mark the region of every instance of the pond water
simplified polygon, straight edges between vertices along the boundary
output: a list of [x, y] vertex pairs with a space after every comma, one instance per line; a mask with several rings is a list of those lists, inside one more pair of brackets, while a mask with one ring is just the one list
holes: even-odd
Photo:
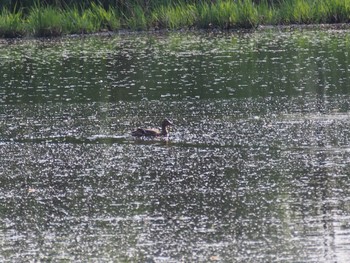
[[[113, 36], [72, 37], [58, 40], [25, 40], [0, 44], [0, 262], [52, 261], [103, 262], [347, 262], [350, 258], [350, 54], [350, 30], [334, 30], [266, 30], [249, 33], [201, 33], [121, 34]], [[129, 135], [133, 128], [158, 126], [165, 116], [175, 123], [168, 138], [136, 139]]]

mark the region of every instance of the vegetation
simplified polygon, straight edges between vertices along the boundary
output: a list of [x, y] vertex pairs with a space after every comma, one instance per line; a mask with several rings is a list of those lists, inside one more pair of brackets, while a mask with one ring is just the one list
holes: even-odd
[[43, 36], [59, 36], [63, 34], [100, 32], [105, 31], [116, 31], [120, 29], [143, 30], [165, 28], [171, 29], [190, 28], [219, 28], [223, 29], [238, 28], [252, 28], [261, 25], [328, 23], [346, 23], [350, 21], [350, 0], [248, 0], [133, 0], [103, 0], [99, 1], [55, 0], [40, 1], [36, 0], [14, 1], [0, 0], [0, 37], [19, 37], [24, 35]]
[[6, 8], [4, 8], [1, 13], [0, 16], [0, 36], [5, 37], [19, 37], [23, 35], [24, 33], [24, 26], [22, 18], [23, 16], [21, 12], [22, 11], [15, 12], [11, 12]]

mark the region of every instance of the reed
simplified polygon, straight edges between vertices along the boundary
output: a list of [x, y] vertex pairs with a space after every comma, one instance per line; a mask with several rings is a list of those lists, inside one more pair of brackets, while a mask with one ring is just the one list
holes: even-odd
[[31, 8], [30, 12], [26, 20], [27, 22], [27, 28], [28, 32], [34, 35], [39, 37], [58, 36], [62, 35], [64, 28], [63, 29], [64, 21], [64, 15], [60, 9], [50, 6], [43, 7], [39, 5], [35, 5], [35, 6]]
[[133, 30], [146, 30], [149, 26], [149, 19], [147, 19], [145, 12], [141, 5], [137, 5], [131, 9], [129, 14], [125, 15], [126, 14], [123, 14], [124, 18], [124, 24], [126, 28]]
[[160, 6], [152, 12], [152, 19], [151, 23], [153, 27], [167, 28], [172, 29], [188, 28], [195, 25], [196, 17], [197, 10], [195, 6], [191, 4], [187, 4], [181, 3], [183, 4], [164, 6]]
[[206, 28], [211, 27], [218, 27], [226, 29], [233, 28], [250, 28], [255, 27], [259, 24], [259, 19], [257, 6], [250, 0], [246, 0], [228, 1], [220, 0], [213, 3], [203, 3], [199, 6], [198, 11], [198, 26]]
[[252, 28], [257, 26], [259, 21], [259, 18], [257, 9], [255, 4], [250, 0], [240, 0], [236, 2], [237, 7], [236, 8], [236, 18], [237, 16], [236, 25], [234, 26], [241, 28]]
[[310, 3], [304, 0], [296, 0], [294, 1], [283, 1], [279, 9], [278, 15], [279, 19], [279, 24], [293, 24], [310, 23], [311, 13], [312, 15]]
[[350, 2], [346, 0], [331, 0], [333, 1], [323, 0], [314, 1], [308, 0], [285, 0], [280, 3], [276, 16], [279, 18], [277, 20], [279, 24], [292, 24], [294, 23], [299, 24], [322, 23], [346, 23], [350, 21]]
[[324, 0], [321, 2], [324, 2], [323, 5], [327, 11], [328, 15], [328, 21], [326, 22], [337, 23], [342, 23], [349, 22], [350, 20], [350, 1], [346, 0], [338, 0], [328, 1]]
[[0, 37], [11, 38], [19, 37], [23, 36], [25, 31], [24, 29], [23, 20], [23, 16], [21, 11], [15, 12], [17, 13], [11, 12], [6, 8], [4, 8], [1, 13], [0, 16]]
[[107, 9], [104, 8], [100, 5], [93, 3], [92, 2], [91, 7], [88, 11], [90, 13], [92, 20], [92, 22], [96, 24], [98, 30], [111, 30], [109, 31], [118, 30], [120, 27], [120, 20], [118, 15], [117, 14], [116, 9], [114, 9], [110, 7]]
[[259, 5], [257, 7], [258, 19], [258, 23], [261, 24], [270, 24], [274, 25], [278, 24], [278, 20], [277, 11], [278, 10], [273, 3], [270, 3], [266, 0], [262, 1], [261, 1]]
[[81, 12], [79, 8], [75, 6], [75, 7], [72, 8], [65, 11], [64, 14], [63, 27], [68, 34], [82, 34], [91, 33], [97, 31], [97, 27], [95, 23], [93, 21], [91, 12]]
[[219, 28], [223, 29], [238, 28], [253, 28], [261, 24], [282, 24], [343, 23], [350, 22], [350, 0], [261, 0], [155, 0], [151, 1], [137, 0], [101, 0], [97, 1], [89, 0], [48, 0], [44, 2], [52, 5], [42, 4], [42, 1], [35, 0], [17, 1], [22, 6], [5, 6], [10, 1], [0, 0], [1, 11], [0, 16], [0, 37], [17, 37], [25, 35], [44, 36], [59, 36], [63, 34], [82, 33], [90, 33], [108, 30], [115, 31], [123, 28], [133, 30], [146, 30], [152, 28], [166, 28], [170, 29], [191, 28]]
[[236, 9], [237, 7], [235, 2], [231, 1], [219, 1], [215, 3], [211, 3], [205, 2], [201, 3], [198, 8], [198, 12], [197, 25], [203, 28], [208, 28], [217, 27], [227, 29], [233, 27], [237, 20], [236, 15]]

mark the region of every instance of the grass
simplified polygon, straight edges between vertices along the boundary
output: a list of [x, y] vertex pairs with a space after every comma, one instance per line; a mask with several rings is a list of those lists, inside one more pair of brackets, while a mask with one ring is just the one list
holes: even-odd
[[63, 12], [59, 9], [49, 6], [43, 7], [35, 5], [30, 11], [29, 15], [27, 19], [27, 29], [29, 33], [35, 36], [41, 36], [45, 37], [52, 36], [60, 36], [63, 32], [64, 16]]
[[98, 28], [94, 22], [94, 18], [93, 20], [92, 17], [91, 11], [87, 12], [82, 12], [75, 6], [65, 12], [65, 18], [64, 22], [62, 26], [68, 34], [80, 34], [91, 33], [97, 31], [97, 27]]
[[37, 1], [28, 9], [15, 8], [11, 11], [3, 7], [0, 16], [0, 37], [19, 37], [24, 35], [35, 36], [59, 36], [63, 34], [86, 33], [105, 31], [116, 31], [120, 29], [143, 30], [154, 28], [179, 29], [184, 28], [219, 28], [223, 29], [238, 28], [254, 28], [259, 25], [327, 23], [346, 23], [350, 21], [350, 0], [320, 0], [316, 1], [310, 0], [262, 0], [258, 1], [246, 0], [205, 0], [199, 1], [181, 0], [129, 1], [125, 2], [115, 1], [115, 3], [126, 3], [122, 6], [112, 5], [105, 7], [93, 1], [89, 4], [79, 5], [75, 4], [67, 5], [57, 0], [61, 5], [44, 5]]
[[178, 29], [183, 28], [190, 27], [194, 26], [196, 19], [196, 15], [197, 11], [195, 6], [190, 4], [180, 3], [182, 4], [166, 6], [161, 6], [155, 9], [152, 13], [152, 25], [155, 27], [161, 28]]
[[109, 8], [108, 10], [104, 9], [101, 5], [98, 5], [94, 3], [91, 4], [91, 9], [90, 9], [86, 12], [89, 12], [91, 17], [92, 22], [97, 26], [97, 30], [104, 30], [104, 29], [112, 31], [116, 30], [120, 28], [120, 22], [119, 17], [115, 9]]
[[16, 12], [11, 12], [6, 8], [4, 8], [1, 13], [0, 16], [0, 37], [10, 38], [19, 37], [23, 36], [25, 31], [22, 19], [22, 13], [21, 11], [14, 13]]
[[92, 8], [81, 11], [81, 9], [76, 6], [63, 12], [64, 16], [63, 20], [64, 22], [62, 26], [65, 32], [69, 34], [84, 33], [90, 33], [102, 31], [106, 30], [113, 31], [120, 29], [120, 20], [115, 10], [111, 9], [106, 10], [101, 6], [94, 4], [90, 7]]
[[125, 22], [124, 23], [125, 27], [132, 30], [144, 30], [148, 29], [148, 23], [145, 11], [144, 10], [141, 5], [137, 5], [129, 12], [131, 13], [127, 15], [123, 14]]

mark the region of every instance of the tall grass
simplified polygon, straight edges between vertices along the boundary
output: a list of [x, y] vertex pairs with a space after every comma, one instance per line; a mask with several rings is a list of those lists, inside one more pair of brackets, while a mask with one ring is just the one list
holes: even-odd
[[64, 20], [64, 16], [61, 10], [57, 8], [50, 6], [43, 7], [39, 5], [35, 5], [35, 6], [31, 8], [29, 15], [27, 19], [27, 29], [29, 33], [35, 36], [43, 36], [45, 37], [50, 36], [58, 36], [62, 35], [63, 31]]
[[100, 6], [92, 4], [91, 8], [83, 10], [76, 6], [63, 12], [64, 16], [64, 21], [63, 26], [66, 32], [71, 34], [78, 33], [91, 33], [106, 30], [114, 31], [120, 29], [120, 20], [115, 10], [110, 8], [107, 10]]
[[91, 11], [85, 12], [81, 12], [78, 7], [74, 7], [64, 12], [65, 18], [63, 24], [63, 26], [68, 34], [83, 34], [95, 32], [99, 29], [93, 21]]
[[233, 26], [236, 21], [236, 10], [237, 6], [234, 1], [218, 1], [214, 3], [206, 2], [201, 3], [198, 7], [198, 14], [197, 23], [199, 27], [206, 28], [216, 27], [223, 28], [229, 28], [233, 27]]
[[33, 7], [30, 11], [27, 20], [27, 28], [29, 33], [35, 36], [59, 36], [65, 33], [87, 33], [98, 32], [104, 30], [116, 30], [120, 28], [120, 22], [116, 10], [110, 8], [106, 10], [102, 7], [93, 3], [90, 8], [82, 9], [76, 6], [66, 9], [61, 9], [51, 6], [47, 6], [43, 7], [38, 5]]
[[143, 9], [141, 5], [137, 5], [132, 9], [131, 9], [130, 13], [127, 14], [123, 14], [125, 22], [124, 23], [125, 27], [132, 30], [146, 30], [149, 26], [149, 22], [146, 16], [145, 10]]
[[277, 15], [279, 24], [289, 24], [294, 23], [299, 24], [322, 23], [346, 23], [350, 21], [350, 1], [346, 0], [334, 0], [330, 1], [326, 0], [320, 0], [316, 1], [308, 0], [284, 0], [279, 6]]
[[259, 5], [258, 4], [257, 9], [259, 24], [270, 24], [275, 25], [273, 24], [278, 24], [278, 18], [277, 14], [278, 10], [275, 6], [274, 4], [270, 3], [266, 0], [265, 1], [261, 1]]
[[104, 29], [112, 31], [120, 28], [120, 20], [115, 9], [111, 8], [106, 9], [101, 6], [94, 3], [92, 3], [89, 11], [92, 19], [92, 22], [96, 24], [98, 30], [102, 30]]
[[[30, 8], [13, 7], [13, 9], [3, 8], [0, 14], [0, 37], [15, 37], [24, 35], [45, 36], [59, 36], [63, 34], [80, 33], [90, 33], [108, 30], [115, 31], [124, 28], [132, 30], [146, 30], [150, 28], [167, 28], [171, 29], [188, 28], [219, 28], [223, 29], [238, 28], [253, 28], [261, 24], [289, 24], [294, 23], [298, 24], [321, 23], [345, 23], [350, 21], [350, 0], [235, 0], [127, 0], [99, 0], [100, 4], [95, 0], [84, 0], [80, 1], [74, 0], [45, 0], [52, 5], [40, 4], [44, 1], [31, 0], [17, 2]], [[5, 0], [0, 0], [0, 5]]]
[[324, 4], [326, 7], [328, 4], [328, 12], [329, 22], [337, 23], [344, 22], [349, 22], [350, 20], [350, 1], [346, 0], [333, 0], [328, 2], [325, 0], [322, 2], [326, 2]]
[[12, 38], [17, 37], [21, 37], [24, 33], [25, 32], [24, 28], [22, 12], [21, 11], [15, 12], [17, 13], [11, 12], [6, 8], [4, 8], [1, 13], [0, 16], [0, 37]]
[[194, 5], [182, 3], [182, 4], [177, 5], [165, 6], [161, 6], [155, 9], [152, 13], [152, 25], [156, 27], [175, 29], [186, 28], [191, 27], [195, 24], [196, 18], [197, 9]]
[[246, 28], [250, 28], [255, 27], [257, 26], [259, 21], [258, 12], [255, 4], [250, 0], [239, 0], [235, 3], [237, 3], [236, 16], [237, 17], [236, 24], [237, 27]]
[[213, 3], [209, 3], [205, 2], [199, 5], [198, 12], [198, 26], [206, 28], [211, 27], [218, 27], [226, 29], [233, 28], [251, 28], [257, 26], [259, 21], [258, 10], [256, 5], [250, 0], [245, 0], [229, 1], [219, 0]]

